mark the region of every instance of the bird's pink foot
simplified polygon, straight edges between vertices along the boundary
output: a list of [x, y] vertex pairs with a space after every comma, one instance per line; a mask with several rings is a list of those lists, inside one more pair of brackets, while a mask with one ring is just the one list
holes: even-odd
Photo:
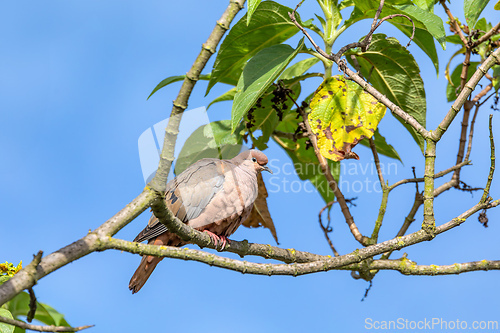
[[231, 242], [230, 241], [226, 236], [219, 236], [210, 231], [206, 230], [202, 231], [205, 232], [210, 236], [214, 243], [217, 250], [219, 242], [221, 243], [221, 246], [220, 251], [224, 250], [227, 244]]
[[221, 251], [222, 249], [223, 251], [228, 243], [229, 245], [231, 241], [225, 236], [220, 236], [220, 238], [222, 241]]

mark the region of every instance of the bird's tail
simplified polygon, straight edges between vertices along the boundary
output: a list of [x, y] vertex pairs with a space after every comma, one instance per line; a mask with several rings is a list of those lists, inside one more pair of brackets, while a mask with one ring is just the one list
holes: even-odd
[[163, 258], [162, 257], [146, 256], [146, 255], [142, 257], [141, 263], [133, 275], [129, 283], [129, 288], [133, 294], [138, 292], [143, 286], [146, 282], [154, 270], [157, 265]]

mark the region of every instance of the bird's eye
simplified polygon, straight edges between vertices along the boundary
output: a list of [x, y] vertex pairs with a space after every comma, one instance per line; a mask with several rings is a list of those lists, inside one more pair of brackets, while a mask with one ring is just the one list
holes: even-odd
[[254, 157], [252, 157], [252, 161], [255, 162], [257, 162], [257, 159]]

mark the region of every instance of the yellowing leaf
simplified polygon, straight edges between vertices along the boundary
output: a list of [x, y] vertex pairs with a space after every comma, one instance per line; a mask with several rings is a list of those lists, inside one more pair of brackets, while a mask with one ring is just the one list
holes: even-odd
[[387, 108], [355, 83], [347, 80], [342, 76], [335, 76], [326, 80], [320, 85], [311, 101], [310, 106], [312, 110], [308, 117], [312, 130], [318, 139], [318, 145], [323, 156], [336, 161], [352, 158], [359, 159], [358, 155], [351, 150], [362, 139], [372, 137], [380, 121], [385, 114]]
[[267, 201], [268, 193], [264, 182], [261, 173], [257, 174], [258, 184], [258, 196], [254, 203], [254, 205], [250, 215], [248, 219], [243, 222], [243, 225], [249, 228], [263, 227], [268, 228], [271, 232], [277, 244], [279, 244], [275, 227], [271, 216], [268, 208]]

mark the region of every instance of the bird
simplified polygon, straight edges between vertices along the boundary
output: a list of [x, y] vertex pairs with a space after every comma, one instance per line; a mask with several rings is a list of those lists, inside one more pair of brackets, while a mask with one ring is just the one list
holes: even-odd
[[[227, 160], [222, 160], [214, 158], [204, 158], [192, 164], [166, 185], [165, 200], [167, 206], [177, 218], [189, 226], [199, 231], [207, 232], [217, 246], [220, 241], [222, 250], [230, 240], [227, 239], [249, 216], [258, 193], [257, 173], [264, 171], [272, 172], [267, 165], [268, 159], [266, 155], [260, 151], [252, 149], [242, 152], [234, 158]], [[188, 243], [172, 232], [153, 215], [150, 219], [147, 226], [135, 237], [134, 242], [142, 242], [147, 240], [148, 244], [180, 247]], [[164, 258], [155, 256], [143, 255], [140, 264], [130, 280], [129, 287], [133, 294], [138, 292], [144, 285], [157, 265]]]

